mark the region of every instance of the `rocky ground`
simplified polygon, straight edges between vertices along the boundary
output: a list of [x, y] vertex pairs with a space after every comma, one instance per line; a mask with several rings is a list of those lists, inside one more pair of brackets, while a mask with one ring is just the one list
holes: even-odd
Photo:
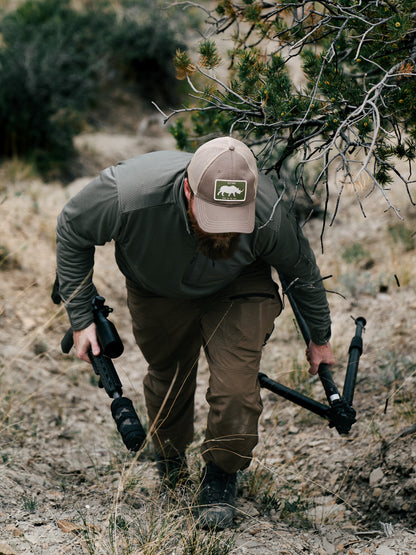
[[[87, 365], [60, 352], [60, 340], [68, 325], [66, 315], [49, 299], [55, 271], [54, 236], [55, 220], [65, 201], [90, 180], [100, 168], [130, 156], [159, 148], [174, 148], [173, 139], [154, 122], [145, 119], [138, 134], [124, 130], [84, 134], [76, 139], [83, 156], [84, 175], [67, 186], [32, 179], [18, 163], [3, 164], [0, 185], [0, 554], [192, 554], [344, 554], [416, 555], [416, 363], [414, 345], [416, 322], [415, 212], [398, 184], [389, 192], [404, 220], [400, 220], [376, 191], [367, 198], [363, 184], [364, 218], [353, 191], [345, 190], [336, 222], [326, 229], [323, 255], [320, 250], [321, 220], [311, 220], [305, 229], [315, 249], [323, 274], [332, 276], [327, 282], [333, 318], [333, 345], [338, 362], [332, 373], [341, 388], [348, 359], [348, 347], [355, 330], [353, 319], [363, 315], [367, 322], [354, 402], [358, 418], [349, 435], [341, 436], [319, 417], [265, 390], [260, 442], [251, 468], [240, 476], [238, 514], [233, 530], [210, 535], [195, 529], [191, 509], [200, 463], [198, 446], [202, 438], [207, 407], [204, 398], [207, 376], [206, 361], [201, 358], [198, 386], [195, 441], [188, 451], [195, 487], [169, 496], [159, 490], [150, 446], [146, 446], [136, 459], [127, 452], [119, 439], [109, 409], [110, 402]], [[95, 281], [98, 289], [114, 309], [113, 319], [125, 344], [125, 353], [116, 362], [126, 396], [132, 399], [142, 420], [146, 424], [141, 385], [146, 366], [132, 339], [122, 281], [113, 261], [111, 244], [97, 250]], [[324, 402], [321, 384], [309, 378], [304, 359], [304, 347], [287, 306], [264, 353], [262, 371], [274, 379]]]

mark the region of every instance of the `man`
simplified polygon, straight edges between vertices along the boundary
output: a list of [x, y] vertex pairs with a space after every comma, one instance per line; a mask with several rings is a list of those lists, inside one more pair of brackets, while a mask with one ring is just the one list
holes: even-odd
[[198, 357], [202, 346], [211, 372], [206, 398], [209, 406], [206, 434], [201, 450], [204, 461], [199, 502], [200, 524], [207, 528], [229, 526], [235, 514], [236, 472], [248, 467], [258, 438], [257, 427], [262, 406], [257, 378], [262, 348], [272, 332], [275, 320], [282, 308], [277, 286], [270, 277], [272, 266], [285, 277], [310, 330], [311, 342], [307, 350], [311, 373], [315, 374], [321, 361], [333, 365], [334, 359], [330, 344], [330, 315], [325, 293], [313, 253], [291, 214], [280, 204], [271, 179], [258, 173], [255, 157], [245, 144], [229, 136], [208, 141], [193, 154], [174, 151], [145, 154], [106, 169], [67, 204], [58, 218], [57, 235], [57, 257], [60, 288], [72, 325], [77, 356], [88, 362], [88, 349], [97, 355], [99, 351], [91, 310], [91, 301], [96, 293], [92, 280], [95, 246], [114, 240], [117, 264], [126, 278], [129, 307], [136, 341], [149, 365], [144, 381], [144, 392], [161, 478], [170, 485], [187, 474], [185, 452], [193, 437], [193, 412]]

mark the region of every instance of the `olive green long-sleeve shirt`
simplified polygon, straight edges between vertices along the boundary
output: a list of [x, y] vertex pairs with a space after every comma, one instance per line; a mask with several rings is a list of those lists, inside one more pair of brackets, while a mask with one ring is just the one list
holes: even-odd
[[193, 154], [176, 151], [160, 151], [138, 156], [106, 169], [66, 204], [58, 218], [57, 233], [57, 267], [61, 296], [65, 301], [73, 330], [83, 329], [92, 322], [91, 301], [96, 292], [92, 279], [95, 247], [114, 240], [116, 260], [121, 272], [145, 292], [160, 296], [175, 298], [199, 298], [216, 292], [235, 279], [245, 267], [260, 259], [273, 267], [290, 282], [297, 280], [291, 291], [310, 330], [312, 340], [319, 345], [326, 342], [330, 335], [330, 315], [326, 296], [314, 255], [293, 216], [279, 200], [273, 184], [267, 176], [260, 174], [256, 204], [256, 223], [253, 233], [241, 235], [237, 251], [230, 259], [213, 261], [198, 252], [196, 239], [189, 226], [183, 184], [186, 168]]

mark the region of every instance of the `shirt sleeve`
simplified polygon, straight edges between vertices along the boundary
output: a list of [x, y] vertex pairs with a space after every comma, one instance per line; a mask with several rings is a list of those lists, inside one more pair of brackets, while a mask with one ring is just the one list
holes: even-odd
[[93, 281], [93, 273], [95, 246], [103, 244], [117, 238], [120, 227], [120, 215], [118, 194], [113, 169], [109, 168], [103, 172], [76, 195], [67, 203], [58, 217], [56, 232], [57, 242], [57, 272], [59, 283], [60, 294], [65, 304], [73, 331], [83, 329], [89, 325], [93, 320], [91, 305], [92, 300], [97, 293]]
[[286, 211], [283, 205], [279, 206], [271, 226], [267, 226], [260, 232], [263, 236], [261, 241], [263, 253], [262, 258], [277, 270], [280, 276], [284, 278], [297, 305], [300, 312], [308, 326], [312, 341], [317, 344], [325, 344], [331, 336], [331, 325], [330, 312], [325, 290], [320, 272], [313, 252], [307, 239], [302, 232], [293, 214]]

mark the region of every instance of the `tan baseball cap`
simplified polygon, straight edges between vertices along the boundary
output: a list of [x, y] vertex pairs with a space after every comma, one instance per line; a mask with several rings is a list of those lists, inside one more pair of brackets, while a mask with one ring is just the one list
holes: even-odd
[[250, 233], [254, 230], [255, 214], [255, 202], [257, 189], [258, 175], [256, 160], [250, 149], [242, 142], [230, 137], [221, 137], [209, 141], [197, 149], [188, 166], [188, 178], [189, 184], [195, 196], [195, 213], [198, 224], [202, 230], [208, 233], [224, 233], [229, 232]]

